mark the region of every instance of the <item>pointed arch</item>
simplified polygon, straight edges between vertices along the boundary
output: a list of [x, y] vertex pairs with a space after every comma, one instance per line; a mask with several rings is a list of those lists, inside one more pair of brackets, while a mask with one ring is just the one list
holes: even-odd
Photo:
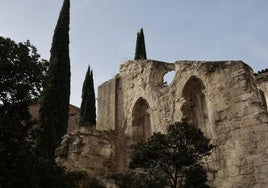
[[212, 132], [211, 128], [209, 124], [208, 113], [207, 104], [204, 92], [205, 90], [205, 86], [201, 79], [195, 76], [192, 76], [186, 83], [183, 89], [182, 95], [185, 100], [185, 102], [182, 107], [183, 118], [189, 123], [196, 125], [207, 137], [212, 138]]
[[143, 139], [149, 138], [151, 135], [151, 124], [150, 115], [148, 111], [150, 107], [149, 106], [148, 102], [144, 99], [143, 98], [139, 98], [136, 102], [133, 108], [132, 117], [132, 125], [133, 137], [134, 141], [139, 141]]

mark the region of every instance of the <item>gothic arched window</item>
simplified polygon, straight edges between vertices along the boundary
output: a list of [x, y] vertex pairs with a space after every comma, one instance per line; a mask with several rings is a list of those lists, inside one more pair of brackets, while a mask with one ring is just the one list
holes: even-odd
[[133, 137], [134, 141], [139, 141], [143, 139], [149, 138], [151, 135], [151, 124], [150, 115], [148, 112], [149, 106], [146, 100], [142, 98], [139, 98], [135, 104], [134, 106], [132, 115], [133, 115], [132, 127], [133, 133]]
[[194, 76], [188, 80], [183, 89], [183, 94], [182, 92], [183, 97], [185, 100], [185, 102], [182, 107], [183, 117], [187, 122], [195, 125], [199, 128], [200, 128], [203, 133], [210, 138], [212, 137], [212, 133], [211, 128], [208, 123], [208, 112], [207, 105], [204, 92], [205, 91], [205, 87], [202, 81], [198, 78]]

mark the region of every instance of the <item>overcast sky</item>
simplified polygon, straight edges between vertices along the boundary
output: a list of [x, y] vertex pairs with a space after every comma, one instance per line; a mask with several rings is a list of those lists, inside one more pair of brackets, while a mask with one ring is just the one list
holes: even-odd
[[[95, 87], [110, 79], [118, 73], [120, 64], [134, 57], [136, 35], [140, 28], [144, 28], [145, 39], [148, 59], [154, 59], [172, 63], [178, 60], [241, 60], [250, 65], [255, 72], [268, 67], [268, 0], [263, 0], [71, 0], [70, 50], [72, 79], [71, 86], [71, 96], [70, 103], [80, 107], [82, 86], [88, 65], [92, 67], [94, 74]], [[0, 36], [8, 37], [18, 42], [29, 40], [37, 48], [43, 59], [49, 59], [51, 43], [54, 30], [62, 4], [63, 0], [0, 0]]]

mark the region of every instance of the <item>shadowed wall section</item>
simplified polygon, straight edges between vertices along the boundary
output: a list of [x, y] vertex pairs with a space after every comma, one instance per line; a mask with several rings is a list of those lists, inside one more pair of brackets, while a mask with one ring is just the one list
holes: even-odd
[[209, 127], [208, 118], [208, 111], [204, 93], [205, 89], [205, 87], [202, 81], [198, 78], [194, 76], [192, 76], [187, 82], [184, 87], [183, 90], [183, 97], [185, 101], [182, 107], [183, 119], [185, 119], [189, 124], [193, 124], [200, 128], [203, 133], [209, 138], [212, 138], [211, 128]]
[[150, 116], [148, 112], [149, 106], [146, 100], [142, 98], [139, 98], [135, 104], [134, 106], [133, 113], [133, 120], [132, 124], [133, 134], [133, 139], [136, 143], [137, 142], [143, 139], [149, 138], [151, 134], [151, 123]]

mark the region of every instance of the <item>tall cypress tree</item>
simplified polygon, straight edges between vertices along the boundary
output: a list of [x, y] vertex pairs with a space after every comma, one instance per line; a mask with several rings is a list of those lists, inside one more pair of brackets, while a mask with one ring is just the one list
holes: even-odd
[[82, 100], [80, 108], [80, 125], [83, 126], [89, 126], [94, 127], [96, 124], [96, 115], [95, 96], [94, 87], [93, 72], [94, 71], [90, 70], [90, 66], [89, 66], [87, 71], [83, 85], [82, 94]]
[[143, 30], [143, 27], [142, 29], [141, 27], [140, 32], [137, 33], [136, 46], [135, 55], [134, 60], [147, 59], [146, 51], [145, 42]]
[[70, 13], [70, 0], [64, 0], [63, 4], [54, 33], [52, 44], [50, 52], [51, 53], [48, 72], [44, 89], [41, 97], [39, 115], [39, 132], [37, 142], [37, 146], [40, 152], [44, 155], [49, 158], [53, 158], [54, 156], [55, 150], [60, 144], [62, 136], [66, 133], [68, 125], [69, 111], [70, 85], [70, 69], [69, 46], [69, 35]]

